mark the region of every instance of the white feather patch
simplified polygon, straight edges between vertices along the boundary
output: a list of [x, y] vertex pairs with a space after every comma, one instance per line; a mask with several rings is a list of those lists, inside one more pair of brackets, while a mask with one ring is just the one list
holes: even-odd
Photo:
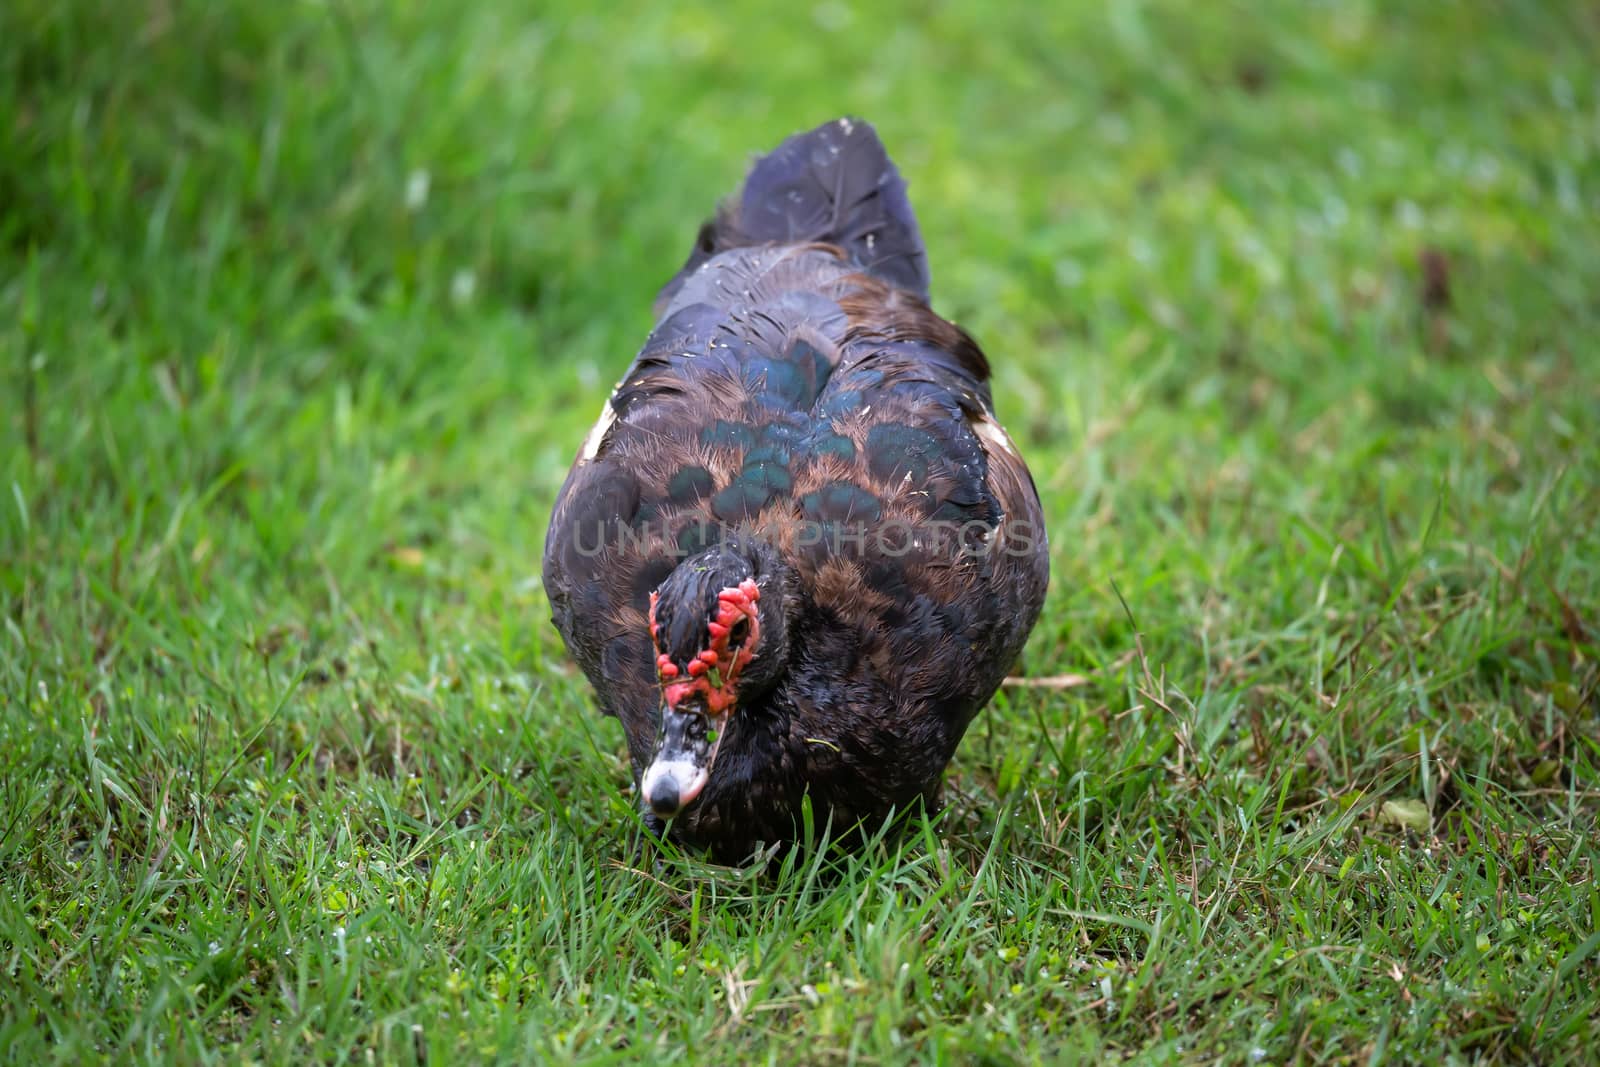
[[981, 439], [989, 445], [1004, 451], [1014, 457], [1020, 458], [1016, 448], [1006, 432], [999, 424], [986, 415], [979, 415], [973, 422], [974, 430]]
[[591, 462], [598, 453], [606, 437], [616, 420], [616, 412], [609, 400], [605, 404], [598, 420], [584, 441], [579, 457], [581, 462]]

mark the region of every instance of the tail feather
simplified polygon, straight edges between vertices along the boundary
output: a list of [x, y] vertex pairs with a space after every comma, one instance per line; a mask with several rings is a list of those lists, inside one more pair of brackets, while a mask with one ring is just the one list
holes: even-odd
[[714, 219], [705, 223], [685, 264], [657, 298], [657, 309], [665, 307], [684, 280], [714, 255], [729, 249], [762, 245], [819, 242], [840, 246], [861, 268], [891, 284], [927, 300], [929, 281], [925, 250], [903, 181], [872, 126], [862, 121], [843, 118], [789, 138], [754, 164], [739, 193], [723, 205]]

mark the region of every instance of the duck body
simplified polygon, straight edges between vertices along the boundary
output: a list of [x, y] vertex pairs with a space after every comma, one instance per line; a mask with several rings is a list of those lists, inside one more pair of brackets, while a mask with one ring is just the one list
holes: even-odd
[[556, 625], [608, 713], [622, 722], [641, 801], [652, 824], [728, 863], [744, 859], [760, 844], [795, 840], [807, 796], [815, 825], [845, 831], [937, 799], [940, 778], [970, 722], [999, 686], [1037, 619], [1048, 579], [1047, 543], [1038, 496], [1025, 463], [994, 415], [985, 356], [967, 334], [928, 308], [926, 256], [903, 183], [870, 125], [841, 119], [790, 139], [755, 164], [741, 192], [704, 228], [688, 261], [657, 298], [657, 326], [607, 401], [557, 500], [546, 541], [544, 579]]

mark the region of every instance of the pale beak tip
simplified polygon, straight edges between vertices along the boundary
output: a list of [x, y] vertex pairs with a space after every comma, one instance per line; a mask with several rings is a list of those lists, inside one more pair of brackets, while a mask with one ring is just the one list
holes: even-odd
[[652, 764], [646, 771], [641, 782], [641, 792], [653, 812], [660, 817], [669, 818], [676, 815], [700, 794], [709, 779], [707, 773], [698, 767], [678, 761], [666, 761]]

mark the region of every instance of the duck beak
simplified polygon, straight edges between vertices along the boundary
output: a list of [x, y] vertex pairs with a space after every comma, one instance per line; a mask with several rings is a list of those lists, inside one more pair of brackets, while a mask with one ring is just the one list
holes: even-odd
[[641, 792], [652, 811], [665, 819], [675, 816], [698, 796], [705, 786], [728, 719], [728, 713], [713, 717], [697, 708], [686, 710], [663, 706], [660, 713], [661, 726], [654, 758], [641, 778]]

